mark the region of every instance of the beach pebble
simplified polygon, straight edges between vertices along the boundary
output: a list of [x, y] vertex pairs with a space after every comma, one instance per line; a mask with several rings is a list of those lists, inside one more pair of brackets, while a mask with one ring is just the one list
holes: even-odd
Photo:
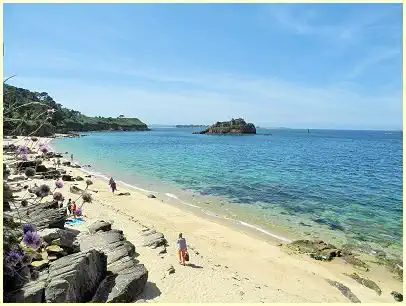
[[118, 195], [119, 196], [128, 196], [131, 194], [129, 192], [125, 192], [125, 193], [120, 192]]
[[150, 194], [146, 197], [151, 198], [156, 198], [156, 196], [152, 194]]
[[402, 302], [403, 300], [403, 295], [401, 293], [394, 291], [392, 291], [391, 294], [396, 301], [398, 302]]

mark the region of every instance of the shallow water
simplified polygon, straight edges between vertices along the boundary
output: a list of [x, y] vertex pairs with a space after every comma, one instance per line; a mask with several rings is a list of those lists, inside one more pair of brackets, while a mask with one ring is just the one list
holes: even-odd
[[[91, 164], [92, 168], [149, 191], [161, 192], [217, 213], [269, 229], [278, 226], [301, 233], [305, 236], [331, 237], [340, 242], [364, 242], [393, 253], [402, 254], [402, 224], [403, 220], [402, 193], [402, 133], [383, 131], [348, 131], [308, 130], [260, 129], [258, 135], [244, 136], [224, 136], [192, 135], [193, 128], [157, 128], [147, 132], [119, 132], [87, 133], [86, 137], [59, 140], [55, 142], [56, 150], [74, 152], [75, 158], [85, 164]], [[193, 197], [193, 192], [214, 197], [207, 198]]]

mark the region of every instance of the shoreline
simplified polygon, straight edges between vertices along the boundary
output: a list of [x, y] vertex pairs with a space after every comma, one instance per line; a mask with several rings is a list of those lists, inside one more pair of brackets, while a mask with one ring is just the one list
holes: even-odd
[[[93, 202], [83, 206], [87, 226], [96, 220], [103, 220], [111, 222], [115, 228], [123, 231], [127, 239], [136, 246], [138, 260], [146, 266], [149, 272], [148, 284], [140, 298], [154, 302], [264, 302], [348, 302], [347, 298], [336, 288], [332, 287], [325, 279], [329, 279], [344, 284], [363, 302], [395, 302], [390, 293], [393, 289], [402, 293], [402, 283], [395, 279], [382, 267], [375, 267], [367, 272], [362, 272], [338, 258], [330, 262], [317, 261], [305, 255], [297, 254], [276, 243], [272, 243], [264, 238], [265, 234], [254, 234], [236, 227], [220, 222], [218, 218], [197, 214], [195, 208], [167, 201], [160, 197], [153, 199], [147, 198], [146, 193], [123, 186], [119, 192], [129, 192], [131, 195], [112, 195], [105, 180], [99, 177], [92, 177], [93, 183], [88, 191], [92, 194]], [[166, 253], [160, 255], [157, 250], [144, 247], [139, 242], [139, 225], [147, 226], [163, 233], [169, 242]], [[179, 265], [177, 256], [176, 241], [179, 232], [183, 232], [187, 240], [191, 256], [191, 265], [184, 267]], [[344, 274], [354, 272], [375, 281], [382, 290], [382, 295], [378, 295], [372, 290], [361, 285]], [[70, 192], [70, 187], [75, 186], [84, 189], [85, 181], [65, 181], [65, 186], [61, 191], [66, 199], [79, 197]], [[78, 176], [87, 177], [86, 168], [60, 167], [74, 177]], [[55, 184], [52, 180], [35, 179], [39, 183]], [[175, 268], [175, 273], [170, 275], [166, 272], [169, 265]], [[50, 168], [52, 162], [46, 160], [45, 165]]]
[[[316, 224], [312, 224], [312, 230], [307, 230], [307, 228], [300, 227], [300, 224], [308, 223], [307, 220], [296, 220], [304, 222], [294, 222], [288, 217], [276, 215], [272, 215], [266, 220], [258, 216], [259, 211], [255, 208], [240, 206], [225, 197], [210, 195], [204, 195], [196, 191], [171, 184], [155, 178], [149, 179], [146, 175], [134, 176], [135, 183], [122, 178], [118, 173], [116, 181], [117, 183], [132, 189], [145, 193], [152, 193], [159, 194], [166, 203], [187, 209], [201, 217], [207, 218], [213, 221], [220, 222], [254, 235], [273, 243], [277, 242], [287, 243], [301, 239], [318, 239], [332, 242], [339, 247], [348, 244], [356, 244], [360, 246], [368, 245], [371, 250], [370, 255], [376, 254], [376, 250], [383, 251], [393, 258], [403, 258], [403, 249], [387, 249], [378, 244], [370, 242], [365, 242], [349, 238], [336, 231], [332, 231]], [[105, 174], [108, 170], [100, 171], [96, 168], [89, 169], [85, 166], [80, 168], [87, 173], [107, 180], [110, 178]], [[139, 186], [137, 181], [142, 181], [145, 179], [151, 183], [146, 185], [156, 185], [155, 191], [143, 185]], [[55, 146], [56, 139], [51, 139], [50, 143]], [[116, 177], [116, 172], [112, 177]], [[78, 163], [83, 164], [80, 160]]]
[[[226, 216], [219, 215], [215, 212], [207, 210], [200, 206], [190, 203], [179, 198], [178, 196], [168, 192], [164, 192], [145, 189], [134, 184], [125, 181], [120, 178], [115, 179], [118, 185], [123, 185], [136, 191], [144, 193], [145, 195], [152, 194], [156, 194], [168, 198], [165, 202], [170, 205], [174, 205], [178, 208], [188, 209], [191, 212], [197, 216], [206, 218], [210, 220], [222, 223], [244, 231], [247, 233], [253, 234], [258, 237], [264, 238], [270, 242], [276, 243], [280, 242], [285, 243], [289, 243], [294, 241], [293, 233], [282, 233], [282, 231], [276, 232], [270, 232], [269, 230], [265, 229], [258, 225], [249, 223], [242, 220], [229, 218]], [[104, 173], [93, 168], [90, 170], [82, 166], [83, 163], [79, 160], [75, 160], [74, 163], [81, 166], [80, 170], [88, 175], [93, 176], [108, 182], [110, 178]], [[55, 147], [55, 139], [50, 139], [48, 145], [53, 152], [56, 152]], [[209, 196], [199, 195], [202, 199], [209, 198]], [[63, 158], [67, 161], [68, 161], [68, 158]], [[182, 190], [182, 192], [186, 192], [186, 190]], [[71, 151], [69, 154], [75, 152]], [[64, 138], [63, 136], [59, 138]]]

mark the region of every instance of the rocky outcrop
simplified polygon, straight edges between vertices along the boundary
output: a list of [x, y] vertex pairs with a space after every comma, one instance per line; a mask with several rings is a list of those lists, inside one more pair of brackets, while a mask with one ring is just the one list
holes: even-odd
[[139, 239], [142, 246], [149, 247], [155, 249], [162, 246], [166, 246], [167, 245], [167, 241], [162, 233], [156, 231], [156, 230], [145, 227], [141, 232]]
[[27, 283], [23, 287], [16, 291], [12, 293], [5, 293], [5, 302], [12, 303], [20, 302], [25, 303], [41, 303], [45, 301], [45, 293], [46, 283], [48, 276], [48, 270], [42, 271], [44, 272], [39, 273], [39, 277], [35, 280]]
[[76, 237], [80, 245], [81, 250], [96, 249], [107, 255], [107, 268], [108, 274], [99, 287], [93, 298], [92, 302], [131, 302], [135, 300], [138, 295], [142, 292], [146, 284], [148, 276], [148, 272], [144, 265], [138, 263], [135, 258], [135, 246], [124, 238], [123, 231], [111, 229], [111, 224], [104, 221], [97, 221], [88, 227], [88, 233], [82, 233]]
[[90, 250], [66, 256], [52, 263], [49, 269], [48, 284], [45, 290], [45, 301], [53, 303], [64, 302], [87, 302], [91, 300], [95, 293], [100, 283], [105, 276], [106, 272], [106, 263], [107, 265], [106, 255], [99, 251], [95, 250]]
[[347, 298], [353, 303], [361, 303], [361, 302], [349, 288], [342, 284], [338, 282], [327, 279], [326, 280], [331, 286], [335, 287]]
[[231, 134], [235, 135], [246, 134], [256, 134], [256, 129], [253, 123], [246, 123], [243, 119], [239, 118], [241, 119], [233, 119], [230, 121], [222, 122], [218, 122], [203, 131], [192, 133], [195, 134]]
[[324, 242], [324, 241], [298, 240], [286, 245], [291, 249], [296, 251], [300, 253], [304, 253], [317, 260], [330, 261], [335, 257], [341, 256], [341, 252], [338, 248], [333, 245]]
[[148, 278], [148, 272], [144, 265], [137, 265], [130, 269], [125, 273], [116, 274], [112, 274], [106, 277], [102, 282], [93, 298], [92, 302], [117, 302], [126, 303], [134, 301], [140, 293], [142, 293]]
[[65, 221], [67, 217], [67, 213], [66, 208], [59, 208], [58, 202], [50, 202], [46, 203], [42, 203], [41, 205], [36, 205], [25, 207], [20, 207], [18, 212], [15, 210], [9, 213], [18, 220], [20, 217], [24, 220], [29, 220], [29, 224], [30, 223], [36, 226], [37, 230], [41, 230], [47, 228], [64, 228]]
[[79, 252], [80, 250], [80, 246], [76, 238], [80, 232], [72, 229], [49, 228], [39, 231], [40, 236], [42, 237], [43, 241], [49, 245], [53, 244], [61, 247], [69, 253], [69, 254]]
[[375, 291], [378, 295], [381, 295], [382, 292], [379, 286], [373, 281], [362, 277], [355, 273], [351, 274], [345, 274], [345, 273], [343, 274], [353, 279], [362, 285], [370, 289]]

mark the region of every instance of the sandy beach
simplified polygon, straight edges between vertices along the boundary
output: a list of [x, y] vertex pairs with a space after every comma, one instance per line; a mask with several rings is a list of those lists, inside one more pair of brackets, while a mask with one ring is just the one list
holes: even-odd
[[[317, 261], [305, 255], [295, 254], [286, 247], [284, 242], [276, 240], [272, 241], [262, 239], [260, 235], [229, 226], [223, 222], [167, 202], [159, 198], [148, 198], [148, 194], [138, 190], [118, 184], [118, 193], [129, 193], [129, 195], [111, 194], [107, 180], [92, 176], [93, 184], [88, 187], [94, 201], [84, 204], [83, 209], [87, 226], [96, 220], [112, 221], [113, 227], [123, 231], [127, 239], [135, 245], [139, 262], [144, 264], [149, 271], [148, 282], [140, 298], [150, 302], [248, 302], [259, 303], [282, 302], [350, 302], [339, 290], [328, 283], [326, 279], [338, 282], [346, 286], [363, 302], [395, 302], [390, 293], [394, 291], [402, 292], [403, 284], [394, 278], [384, 267], [372, 265], [368, 272], [358, 270], [338, 258], [330, 262]], [[144, 225], [163, 233], [168, 241], [167, 253], [159, 254], [157, 250], [140, 246], [140, 231]], [[187, 240], [190, 256], [190, 265], [183, 266], [179, 264], [176, 241], [181, 231]], [[354, 273], [374, 281], [383, 290], [380, 295], [345, 275]], [[73, 201], [80, 196], [70, 192], [70, 187], [74, 185], [82, 189], [86, 187], [85, 181], [66, 182], [61, 190], [66, 202], [70, 197]], [[82, 176], [85, 180], [89, 174], [78, 168], [62, 166], [73, 177]], [[5, 145], [9, 142], [23, 145], [22, 137], [18, 142], [14, 140], [4, 140]], [[170, 266], [175, 267], [175, 273], [169, 275], [167, 271]], [[42, 137], [38, 142], [49, 143], [51, 139]], [[44, 180], [34, 179], [32, 183], [40, 184]], [[46, 161], [45, 166], [53, 166], [52, 161]], [[55, 181], [44, 181], [52, 187]], [[75, 228], [84, 229], [85, 225]]]

